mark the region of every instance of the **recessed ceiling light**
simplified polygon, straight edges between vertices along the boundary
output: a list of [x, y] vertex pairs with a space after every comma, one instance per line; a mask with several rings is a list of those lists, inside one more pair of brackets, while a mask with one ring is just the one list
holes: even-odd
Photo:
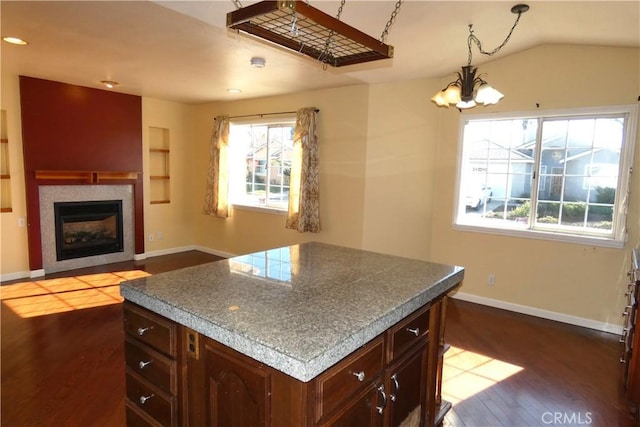
[[20, 38], [11, 36], [7, 36], [2, 38], [5, 42], [16, 45], [26, 45], [29, 43], [28, 42]]
[[120, 85], [119, 84], [118, 82], [106, 80], [102, 80], [101, 83], [105, 86], [110, 89], [115, 87], [116, 86]]
[[234, 94], [241, 93], [242, 91], [240, 89], [230, 88], [226, 90], [228, 91], [226, 92]]

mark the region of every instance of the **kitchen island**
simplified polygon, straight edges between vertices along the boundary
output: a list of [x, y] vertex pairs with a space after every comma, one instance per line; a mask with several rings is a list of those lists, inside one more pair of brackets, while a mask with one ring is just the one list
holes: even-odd
[[125, 301], [125, 339], [127, 370], [127, 421], [129, 425], [294, 426], [411, 426], [438, 424], [448, 405], [439, 399], [446, 294], [462, 282], [464, 268], [433, 263], [319, 243], [306, 243], [256, 253], [125, 282], [120, 288]]

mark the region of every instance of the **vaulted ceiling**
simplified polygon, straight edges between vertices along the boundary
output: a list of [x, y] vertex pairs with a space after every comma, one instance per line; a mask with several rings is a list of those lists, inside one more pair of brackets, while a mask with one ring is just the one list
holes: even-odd
[[[100, 87], [100, 80], [113, 80], [121, 83], [114, 90], [121, 92], [190, 103], [253, 98], [313, 89], [423, 78], [441, 78], [458, 71], [467, 61], [468, 24], [473, 24], [474, 33], [487, 51], [500, 44], [510, 29], [516, 16], [509, 11], [516, 2], [492, 1], [417, 1], [405, 0], [386, 40], [395, 50], [393, 59], [337, 68], [327, 67], [312, 59], [256, 40], [226, 28], [226, 14], [236, 9], [237, 1], [0, 1], [2, 36], [19, 36], [30, 43], [26, 46], [1, 45], [2, 71], [92, 87]], [[524, 15], [509, 42], [499, 53], [500, 58], [541, 44], [567, 44], [640, 47], [640, 1], [529, 1], [531, 9]], [[394, 9], [395, 1], [372, 1], [346, 0], [341, 17], [342, 21], [378, 39]], [[311, 5], [333, 16], [337, 14], [340, 1], [309, 1]], [[256, 56], [266, 58], [266, 68], [250, 67], [250, 59]], [[474, 66], [491, 59], [479, 54], [474, 46]], [[227, 93], [228, 88], [242, 89], [240, 94]], [[243, 1], [243, 7], [254, 2]]]

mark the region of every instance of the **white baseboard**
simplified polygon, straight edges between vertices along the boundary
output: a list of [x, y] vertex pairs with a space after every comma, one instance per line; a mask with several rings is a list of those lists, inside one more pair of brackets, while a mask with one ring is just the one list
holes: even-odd
[[219, 256], [225, 258], [231, 258], [237, 255], [201, 246], [191, 245], [185, 246], [172, 248], [161, 250], [147, 252], [143, 255], [146, 257], [141, 259], [144, 259], [159, 256], [179, 253], [189, 251], [195, 250], [213, 255]]
[[31, 272], [27, 271], [19, 271], [21, 272], [16, 272], [4, 274], [0, 275], [0, 280], [1, 282], [17, 280], [25, 278], [29, 278], [33, 276], [31, 276]]
[[146, 252], [144, 254], [144, 259], [158, 256], [174, 254], [188, 251], [196, 249], [192, 244], [187, 246], [177, 247], [159, 250]]
[[622, 326], [596, 321], [589, 319], [569, 315], [522, 305], [464, 293], [458, 292], [450, 295], [452, 298], [515, 312], [582, 327], [619, 335], [622, 335]]
[[237, 254], [234, 254], [209, 248], [201, 246], [196, 246], [192, 249], [196, 250], [225, 258], [229, 258], [237, 256]]

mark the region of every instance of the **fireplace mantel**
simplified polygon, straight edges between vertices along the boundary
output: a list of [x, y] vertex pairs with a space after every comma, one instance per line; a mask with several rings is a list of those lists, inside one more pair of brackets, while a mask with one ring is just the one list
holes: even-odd
[[35, 170], [35, 178], [40, 181], [41, 180], [80, 180], [92, 184], [97, 184], [106, 181], [111, 181], [115, 180], [120, 181], [131, 181], [133, 182], [137, 180], [139, 172], [131, 171], [80, 171], [58, 170]]

